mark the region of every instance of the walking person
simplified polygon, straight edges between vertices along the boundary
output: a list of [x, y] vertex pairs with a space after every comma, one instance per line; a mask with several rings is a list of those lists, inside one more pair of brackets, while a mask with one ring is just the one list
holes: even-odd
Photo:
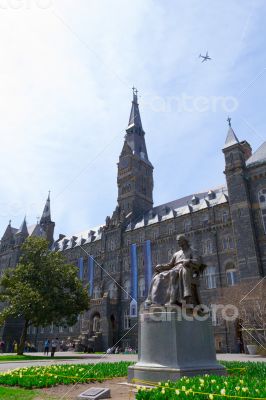
[[54, 357], [54, 355], [58, 345], [58, 338], [54, 339], [52, 339], [51, 344], [51, 357]]
[[17, 353], [18, 349], [18, 345], [16, 340], [14, 340], [13, 345], [13, 347], [12, 352]]
[[47, 355], [48, 357], [49, 354], [50, 340], [46, 338], [44, 342], [44, 355]]
[[5, 342], [2, 340], [0, 340], [0, 352], [3, 353], [4, 353], [5, 347]]

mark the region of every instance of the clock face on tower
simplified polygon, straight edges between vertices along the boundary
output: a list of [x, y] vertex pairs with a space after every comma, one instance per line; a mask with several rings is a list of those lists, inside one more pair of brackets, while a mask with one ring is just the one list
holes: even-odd
[[120, 168], [125, 169], [123, 168], [128, 168], [129, 166], [129, 159], [127, 158], [122, 158], [120, 162]]

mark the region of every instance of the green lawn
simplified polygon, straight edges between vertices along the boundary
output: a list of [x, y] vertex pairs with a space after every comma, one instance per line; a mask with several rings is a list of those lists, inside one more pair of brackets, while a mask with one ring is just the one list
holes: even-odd
[[[0, 363], [2, 362], [6, 362], [10, 361], [11, 362], [22, 361], [46, 360], [51, 360], [51, 356], [37, 356], [25, 355], [19, 356], [15, 354], [13, 355], [0, 355]], [[59, 359], [63, 360], [72, 359], [77, 359], [81, 358], [78, 356], [55, 356], [54, 359]]]
[[0, 399], [3, 400], [32, 400], [37, 397], [40, 392], [33, 390], [28, 390], [15, 388], [5, 387], [0, 386]]

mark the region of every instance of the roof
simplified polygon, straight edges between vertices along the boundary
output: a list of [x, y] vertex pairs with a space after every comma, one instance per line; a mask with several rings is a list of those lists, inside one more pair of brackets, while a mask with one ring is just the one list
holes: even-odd
[[260, 164], [261, 163], [266, 162], [266, 142], [264, 142], [254, 153], [251, 157], [247, 160], [246, 165], [249, 166], [256, 164]]
[[102, 229], [104, 225], [102, 225], [89, 229], [86, 230], [74, 235], [66, 237], [67, 236], [62, 235], [63, 237], [55, 241], [53, 245], [53, 249], [56, 250], [61, 251], [69, 249], [100, 240], [102, 235]]
[[224, 149], [229, 147], [235, 144], [239, 143], [238, 139], [234, 131], [230, 125], [229, 128], [226, 139], [224, 147]]
[[45, 232], [40, 224], [34, 224], [30, 226], [29, 225], [28, 230], [29, 236], [32, 236], [45, 237]]
[[[137, 229], [146, 226], [154, 224], [165, 220], [170, 219], [202, 210], [214, 206], [222, 204], [228, 203], [228, 192], [226, 186], [222, 186], [217, 188], [210, 191], [203, 192], [181, 198], [158, 206], [153, 208], [147, 212], [138, 219], [132, 222], [130, 222], [126, 230], [128, 231]], [[197, 199], [197, 202], [191, 201]]]

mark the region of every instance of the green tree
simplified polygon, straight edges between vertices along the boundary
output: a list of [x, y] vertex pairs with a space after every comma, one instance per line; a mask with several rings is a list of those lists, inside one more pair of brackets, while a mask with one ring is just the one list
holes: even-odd
[[24, 346], [27, 336], [27, 330], [29, 326], [46, 326], [52, 323], [61, 324], [65, 323], [71, 326], [76, 322], [79, 314], [88, 309], [89, 305], [88, 287], [83, 287], [82, 283], [77, 276], [77, 268], [73, 265], [67, 264], [63, 255], [58, 252], [51, 252], [48, 248], [48, 243], [45, 239], [36, 237], [29, 237], [24, 243], [21, 248], [22, 253], [18, 265], [13, 269], [7, 269], [0, 280], [0, 301], [4, 302], [5, 306], [0, 313], [0, 323], [11, 317], [20, 318], [24, 319], [24, 324], [18, 348], [18, 354], [23, 354]]

